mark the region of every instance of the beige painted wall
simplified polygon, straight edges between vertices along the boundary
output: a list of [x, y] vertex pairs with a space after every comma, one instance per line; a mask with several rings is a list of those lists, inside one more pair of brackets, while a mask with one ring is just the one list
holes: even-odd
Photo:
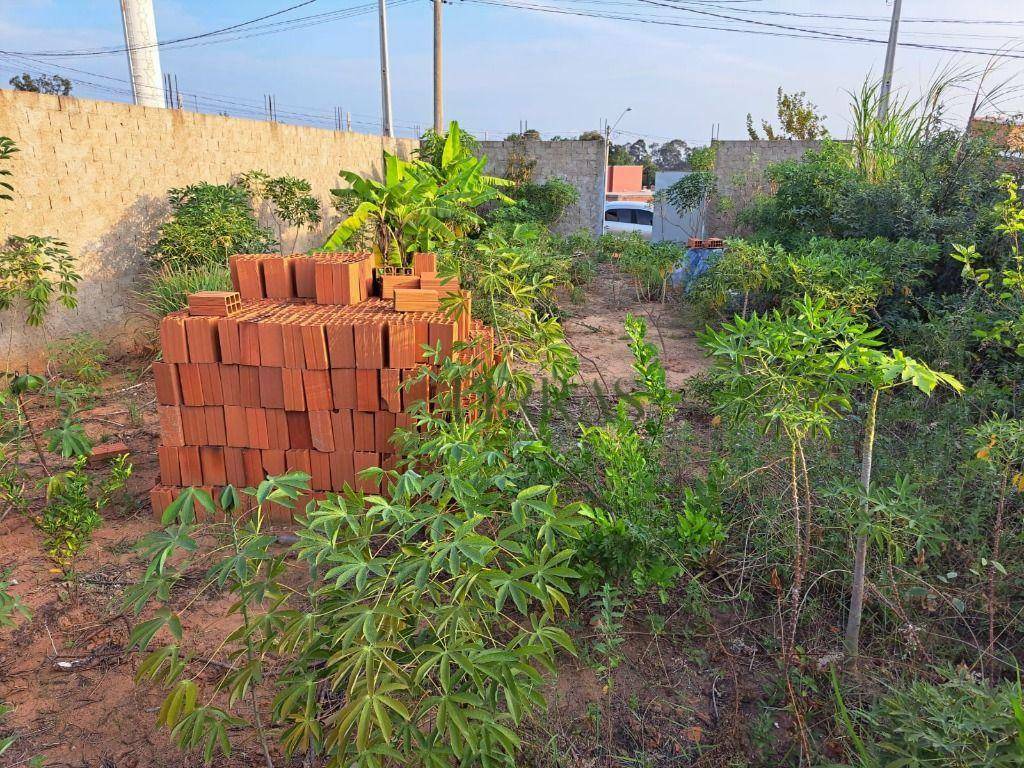
[[[66, 241], [82, 275], [77, 311], [54, 307], [42, 329], [26, 329], [22, 310], [0, 313], [0, 370], [37, 362], [47, 343], [84, 330], [111, 341], [113, 347], [130, 348], [141, 321], [133, 305], [133, 293], [147, 260], [145, 254], [167, 213], [166, 190], [200, 181], [223, 183], [246, 171], [259, 168], [273, 175], [293, 175], [309, 180], [322, 205], [327, 230], [336, 219], [329, 207], [329, 190], [339, 185], [338, 171], [342, 168], [379, 176], [382, 149], [407, 157], [419, 142], [408, 139], [387, 139], [375, 136], [121, 104], [0, 90], [0, 134], [14, 139], [20, 150], [10, 164], [15, 188], [14, 200], [0, 203], [0, 240], [10, 235], [51, 235]], [[324, 238], [321, 232], [297, 244], [300, 250]]]

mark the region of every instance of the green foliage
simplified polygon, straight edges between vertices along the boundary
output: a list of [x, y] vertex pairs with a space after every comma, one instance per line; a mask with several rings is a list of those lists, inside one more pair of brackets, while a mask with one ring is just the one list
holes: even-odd
[[415, 156], [419, 159], [434, 166], [439, 169], [443, 168], [445, 149], [447, 143], [448, 135], [453, 132], [457, 133], [457, 139], [460, 146], [465, 150], [476, 155], [480, 148], [479, 141], [471, 134], [460, 127], [457, 122], [452, 122], [447, 132], [439, 133], [430, 128], [421, 136], [419, 146], [414, 151]]
[[277, 243], [270, 230], [260, 226], [253, 212], [251, 199], [246, 187], [232, 184], [218, 185], [202, 183], [169, 190], [168, 197], [171, 207], [171, 217], [160, 228], [152, 256], [157, 268], [166, 267], [173, 271], [183, 271], [197, 268], [226, 267], [228, 255], [240, 253], [263, 253], [276, 249]]
[[285, 256], [284, 231], [287, 227], [296, 229], [289, 253], [294, 251], [297, 240], [302, 230], [311, 228], [322, 221], [319, 201], [311, 192], [311, 184], [306, 180], [291, 176], [272, 177], [260, 170], [252, 170], [242, 175], [238, 181], [239, 185], [246, 189], [252, 201], [259, 206], [267, 208], [276, 230], [282, 254]]
[[47, 502], [37, 521], [37, 525], [44, 534], [48, 554], [66, 571], [70, 571], [78, 554], [87, 543], [92, 534], [102, 523], [101, 511], [109, 504], [113, 494], [123, 489], [133, 469], [126, 454], [112, 460], [109, 477], [101, 480], [86, 470], [86, 456], [78, 457], [71, 469], [50, 478], [47, 485]]
[[63, 377], [85, 385], [94, 386], [102, 382], [106, 376], [103, 366], [107, 359], [107, 344], [88, 333], [81, 333], [48, 345], [48, 357], [50, 365], [54, 366]]
[[81, 278], [75, 270], [75, 260], [68, 252], [66, 243], [53, 238], [31, 235], [24, 237], [12, 235], [0, 249], [0, 311], [10, 309], [16, 302], [23, 301], [27, 307], [26, 322], [29, 326], [40, 326], [54, 298], [65, 308], [72, 309], [77, 306], [77, 284]]
[[[13, 140], [5, 136], [0, 136], [0, 163], [6, 163], [11, 161], [14, 154], [20, 151]], [[7, 167], [0, 166], [0, 200], [12, 200], [13, 185], [5, 179], [9, 179], [13, 174]]]
[[[11, 628], [17, 624], [17, 617], [29, 618], [30, 612], [16, 595], [11, 594], [10, 589], [13, 584], [11, 577], [12, 569], [0, 571], [0, 629]], [[3, 743], [0, 739], [0, 755], [4, 751], [2, 747]], [[0, 717], [4, 712], [0, 711]]]
[[462, 132], [454, 122], [447, 135], [439, 166], [422, 160], [405, 161], [393, 155], [384, 154], [384, 180], [380, 182], [343, 170], [339, 174], [351, 186], [331, 191], [339, 206], [351, 212], [336, 228], [323, 247], [327, 252], [347, 248], [359, 236], [365, 236], [373, 252], [381, 263], [405, 266], [412, 253], [435, 250], [479, 229], [484, 221], [476, 209], [491, 201], [505, 198], [496, 188], [509, 182], [485, 176], [486, 158], [476, 158], [460, 141]]
[[71, 80], [58, 74], [33, 76], [27, 72], [10, 78], [9, 83], [14, 90], [62, 96], [67, 96], [71, 94], [73, 86]]
[[670, 390], [667, 385], [666, 374], [655, 346], [646, 341], [647, 327], [646, 321], [642, 318], [627, 314], [625, 321], [625, 330], [629, 340], [628, 347], [633, 357], [632, 368], [635, 375], [636, 389], [630, 398], [631, 404], [640, 405], [644, 417], [643, 428], [651, 438], [660, 438], [665, 432], [666, 424], [673, 414], [681, 398], [678, 392]]
[[551, 178], [540, 184], [528, 182], [520, 183], [506, 190], [510, 203], [498, 206], [486, 216], [492, 224], [525, 224], [534, 223], [549, 227], [556, 225], [562, 218], [567, 209], [579, 201], [579, 193], [575, 186], [560, 178]]
[[805, 295], [824, 302], [828, 307], [844, 307], [855, 313], [871, 311], [886, 297], [904, 297], [920, 285], [929, 267], [938, 257], [937, 248], [911, 240], [900, 240], [894, 243], [880, 238], [869, 240], [850, 239], [842, 240], [814, 237], [790, 251], [780, 245], [754, 241], [730, 240], [723, 254], [689, 285], [690, 296], [707, 313], [714, 313], [728, 306], [735, 297], [742, 297], [744, 308], [752, 301], [760, 305], [787, 305]]
[[187, 307], [187, 297], [190, 293], [209, 290], [231, 290], [230, 274], [226, 264], [209, 264], [196, 267], [181, 269], [164, 266], [149, 276], [140, 297], [150, 313], [158, 318]]
[[81, 423], [75, 421], [69, 417], [65, 417], [61, 424], [46, 431], [44, 435], [49, 441], [48, 447], [50, 451], [59, 452], [63, 458], [70, 458], [89, 457], [93, 445], [87, 436]]
[[671, 185], [662, 193], [666, 201], [681, 215], [705, 206], [710, 195], [714, 192], [717, 182], [717, 177], [713, 171], [694, 171], [683, 176]]
[[995, 205], [995, 211], [999, 221], [995, 229], [1009, 241], [1009, 253], [1001, 265], [994, 267], [987, 264], [975, 246], [955, 246], [952, 257], [963, 265], [963, 277], [979, 287], [990, 301], [995, 311], [987, 317], [982, 317], [973, 334], [984, 344], [1005, 348], [1024, 358], [1024, 243], [1024, 203], [1021, 198], [1021, 187], [1012, 175], [1004, 174], [998, 182], [1006, 197]]
[[[824, 125], [825, 116], [818, 114], [816, 105], [806, 100], [806, 92], [802, 91], [789, 94], [779, 87], [777, 93], [777, 114], [782, 131], [778, 134], [768, 120], [760, 120], [767, 141], [788, 140], [814, 140], [826, 137], [829, 133]], [[746, 120], [747, 131], [750, 139], [755, 141], [761, 138], [754, 127], [752, 115], [748, 112]]]
[[602, 258], [614, 260], [623, 271], [633, 277], [638, 296], [642, 300], [664, 299], [667, 288], [667, 278], [681, 263], [686, 253], [680, 246], [670, 241], [650, 242], [641, 237], [637, 232], [628, 233], [609, 233], [601, 236], [597, 242]]
[[[807, 152], [802, 159], [771, 165], [765, 174], [776, 194], [758, 199], [752, 208], [740, 215], [741, 222], [753, 228], [758, 238], [781, 243], [793, 250], [810, 237], [911, 239], [947, 247], [950, 243], [974, 240], [980, 243], [991, 237], [991, 207], [997, 198], [999, 169], [993, 146], [984, 138], [966, 137], [956, 131], [941, 131], [906, 149], [891, 173], [878, 181], [871, 181], [858, 172], [850, 146], [828, 139], [819, 150]], [[946, 285], [952, 275], [940, 274]]]
[[990, 685], [966, 671], [947, 669], [940, 671], [943, 679], [936, 683], [920, 680], [890, 690], [870, 711], [862, 713], [861, 718], [870, 758], [862, 763], [867, 768], [922, 768], [940, 765], [950, 768], [1004, 768], [1021, 764], [1024, 759], [1024, 703], [1019, 682]]

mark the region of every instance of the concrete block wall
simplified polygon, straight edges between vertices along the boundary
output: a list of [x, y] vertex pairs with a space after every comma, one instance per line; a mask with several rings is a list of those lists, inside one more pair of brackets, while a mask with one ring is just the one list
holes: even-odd
[[770, 184], [765, 176], [765, 172], [770, 165], [787, 160], [799, 160], [808, 150], [815, 150], [821, 147], [822, 141], [780, 141], [720, 140], [715, 142], [717, 149], [716, 162], [717, 192], [709, 207], [707, 231], [708, 236], [723, 237], [746, 234], [736, 222], [736, 215], [751, 204], [758, 195], [772, 193]]
[[605, 194], [605, 145], [603, 141], [556, 140], [552, 141], [527, 140], [523, 141], [481, 141], [479, 151], [488, 158], [488, 174], [505, 177], [510, 160], [514, 162], [525, 160], [533, 163], [532, 180], [540, 184], [550, 178], [562, 178], [577, 188], [580, 194], [578, 204], [570, 208], [553, 229], [563, 235], [583, 229], [599, 234], [602, 226]]
[[[337, 219], [330, 205], [329, 189], [339, 186], [339, 169], [380, 176], [382, 149], [408, 158], [418, 141], [400, 139], [114, 103], [0, 90], [0, 135], [12, 138], [20, 150], [9, 164], [15, 189], [13, 201], [0, 201], [0, 241], [11, 235], [51, 235], [67, 242], [81, 276], [76, 311], [53, 306], [42, 328], [27, 329], [21, 308], [0, 314], [0, 370], [38, 363], [47, 343], [85, 331], [110, 341], [113, 348], [130, 348], [140, 323], [133, 300], [140, 274], [147, 268], [146, 253], [168, 211], [166, 190], [198, 182], [223, 183], [248, 170], [261, 169], [273, 175], [292, 175], [309, 180], [321, 204], [324, 221], [321, 230], [298, 240], [299, 251], [321, 241]], [[284, 242], [292, 243], [291, 233], [285, 233]]]

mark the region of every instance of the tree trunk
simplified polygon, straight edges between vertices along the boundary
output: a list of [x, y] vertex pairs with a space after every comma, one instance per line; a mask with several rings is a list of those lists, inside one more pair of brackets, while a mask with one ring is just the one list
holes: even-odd
[[[846, 652], [855, 659], [858, 653], [860, 628], [862, 616], [865, 586], [868, 539], [866, 534], [862, 533], [856, 539], [852, 586], [848, 619], [844, 642]], [[860, 483], [864, 497], [862, 508], [866, 514], [868, 505], [867, 497], [870, 489], [879, 392], [876, 388], [873, 393], [865, 426], [860, 475]]]

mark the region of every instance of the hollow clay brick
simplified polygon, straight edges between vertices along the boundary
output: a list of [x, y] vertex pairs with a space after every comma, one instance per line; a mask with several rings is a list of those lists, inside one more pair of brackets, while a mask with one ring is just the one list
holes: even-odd
[[312, 444], [314, 449], [325, 452], [335, 451], [335, 441], [332, 424], [332, 412], [325, 410], [310, 410], [308, 414]]
[[200, 486], [203, 482], [202, 467], [200, 459], [199, 447], [190, 445], [178, 448], [178, 455], [182, 486]]
[[157, 400], [158, 405], [182, 405], [182, 397], [178, 372], [176, 364], [157, 361], [153, 363], [153, 369]]
[[290, 448], [295, 449], [311, 449], [312, 443], [308, 414], [305, 412], [286, 412], [286, 420], [288, 431]]
[[161, 442], [165, 445], [172, 446], [181, 446], [185, 444], [181, 407], [175, 406], [158, 406], [158, 418], [160, 425]]
[[221, 366], [216, 363], [197, 363], [202, 393], [203, 403], [207, 405], [224, 405], [224, 398], [223, 384], [221, 376]]
[[331, 370], [332, 397], [335, 408], [355, 409], [357, 405], [356, 380], [355, 370], [351, 368]]
[[284, 408], [284, 401], [282, 368], [261, 367], [259, 369], [260, 395], [260, 403], [265, 408]]
[[160, 343], [164, 361], [174, 363], [182, 363], [189, 362], [187, 340], [184, 322], [184, 316], [179, 314], [172, 314], [164, 317], [160, 324]]
[[326, 333], [328, 345], [330, 368], [355, 368], [355, 355], [353, 325], [347, 324], [333, 324], [326, 327]]
[[333, 403], [330, 373], [326, 370], [307, 370], [302, 371], [305, 397], [308, 410], [329, 410], [333, 409]]
[[165, 485], [176, 486], [181, 485], [181, 478], [177, 447], [161, 445], [157, 449], [160, 472], [160, 477], [161, 483]]
[[222, 406], [205, 406], [203, 409], [207, 432], [207, 438], [206, 442], [211, 445], [222, 446], [226, 445], [226, 427], [224, 419], [224, 412]]
[[203, 482], [208, 485], [219, 485], [224, 486], [227, 482], [223, 447], [204, 446], [199, 449], [202, 468]]
[[285, 410], [290, 411], [305, 411], [306, 407], [303, 378], [301, 369], [284, 368], [282, 372], [283, 402]]
[[257, 334], [259, 349], [260, 365], [265, 366], [284, 367], [284, 350], [282, 330], [282, 326], [278, 323], [270, 321], [264, 321], [257, 324]]
[[356, 392], [356, 406], [358, 410], [370, 412], [377, 411], [380, 407], [380, 393], [379, 372], [375, 370], [356, 370], [355, 374]]
[[332, 428], [334, 438], [335, 450], [342, 452], [352, 452], [354, 449], [354, 440], [352, 411], [348, 409], [342, 409], [331, 412]]
[[178, 377], [181, 385], [182, 401], [184, 405], [193, 406], [199, 406], [204, 404], [199, 364], [195, 363], [182, 363], [177, 365], [178, 369]]

